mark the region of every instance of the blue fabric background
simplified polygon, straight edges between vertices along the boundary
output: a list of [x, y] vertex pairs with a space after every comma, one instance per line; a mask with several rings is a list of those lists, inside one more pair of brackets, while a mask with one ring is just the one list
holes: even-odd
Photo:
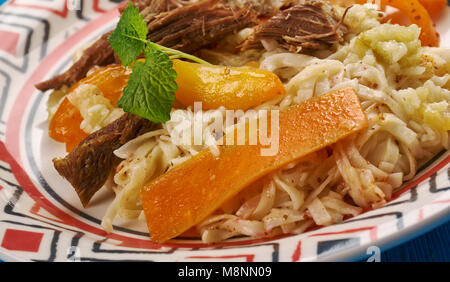
[[[420, 236], [413, 239], [405, 238], [405, 242], [400, 241], [394, 245], [395, 247], [382, 251], [380, 261], [383, 262], [450, 262], [450, 220], [447, 220], [446, 222]], [[367, 260], [367, 258], [355, 260], [363, 262]], [[413, 238], [415, 234], [411, 234]]]
[[448, 222], [433, 230], [417, 238], [400, 245], [389, 250], [381, 253], [381, 261], [384, 262], [450, 262], [450, 220]]
[[[381, 253], [381, 261], [384, 262], [450, 262], [450, 221], [419, 237], [409, 241], [391, 249]], [[5, 0], [0, 0], [0, 5], [7, 1]], [[450, 0], [448, 0], [449, 6], [450, 4]]]

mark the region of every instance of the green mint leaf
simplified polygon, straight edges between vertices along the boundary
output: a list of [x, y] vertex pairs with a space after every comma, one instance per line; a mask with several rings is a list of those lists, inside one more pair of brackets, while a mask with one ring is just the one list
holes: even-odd
[[[122, 96], [117, 105], [126, 112], [132, 113], [139, 116], [155, 122], [165, 122], [170, 119], [170, 114], [173, 103], [175, 99], [175, 92], [177, 88], [176, 80], [177, 74], [170, 59], [183, 58], [203, 64], [209, 64], [209, 63], [194, 56], [150, 42], [147, 38], [148, 29], [146, 23], [143, 18], [139, 13], [139, 9], [134, 7], [131, 0], [127, 7], [122, 14], [116, 28], [107, 40], [118, 55], [124, 66], [132, 66], [132, 72], [129, 78], [128, 84], [124, 89]], [[143, 52], [145, 52], [145, 62], [135, 60]]]
[[175, 99], [175, 92], [177, 88], [176, 80], [177, 74], [168, 55], [154, 47], [150, 42], [145, 50], [146, 62], [137, 61], [132, 67], [132, 72], [130, 76], [128, 84], [125, 88], [122, 96], [117, 105], [125, 111], [131, 113], [155, 122], [165, 122], [170, 119], [170, 115], [172, 104]]
[[133, 6], [132, 2], [130, 2], [124, 11], [114, 31], [108, 39], [111, 46], [116, 52], [124, 66], [130, 66], [136, 59], [145, 49], [148, 40], [146, 39], [148, 31], [146, 24], [139, 12], [139, 8]]

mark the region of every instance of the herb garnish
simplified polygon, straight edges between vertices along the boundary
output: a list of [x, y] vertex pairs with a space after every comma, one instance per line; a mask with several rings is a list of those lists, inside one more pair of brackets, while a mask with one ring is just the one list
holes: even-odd
[[[147, 24], [139, 13], [139, 8], [135, 7], [130, 1], [120, 19], [115, 30], [108, 39], [111, 46], [117, 54], [125, 67], [131, 66], [132, 73], [130, 75], [128, 84], [124, 89], [122, 96], [117, 105], [126, 112], [132, 113], [139, 116], [155, 122], [164, 122], [170, 119], [170, 113], [172, 105], [175, 99], [175, 92], [177, 88], [176, 80], [177, 74], [173, 68], [171, 59], [182, 58], [204, 64], [208, 63], [194, 56], [172, 49], [153, 43], [147, 39]], [[143, 52], [145, 56], [145, 60], [136, 60]]]

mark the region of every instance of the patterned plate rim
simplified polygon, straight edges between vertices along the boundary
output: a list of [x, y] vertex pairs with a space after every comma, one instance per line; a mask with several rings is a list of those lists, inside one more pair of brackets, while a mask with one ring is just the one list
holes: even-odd
[[[215, 245], [218, 250], [211, 250], [210, 246], [194, 243], [180, 244], [186, 248], [196, 248], [205, 249], [205, 253], [210, 255], [184, 257], [196, 260], [225, 258], [217, 255], [224, 249], [241, 247], [251, 249], [255, 246], [260, 246], [270, 244], [277, 244], [278, 251], [272, 251], [271, 261], [292, 261], [305, 260], [301, 254], [306, 252], [309, 256], [306, 260], [347, 260], [361, 255], [368, 246], [375, 244], [383, 248], [387, 248], [395, 244], [394, 240], [408, 234], [418, 236], [423, 229], [429, 228], [449, 219], [450, 203], [449, 181], [450, 165], [450, 155], [448, 150], [431, 166], [427, 167], [423, 172], [397, 192], [396, 196], [388, 205], [399, 205], [404, 202], [408, 203], [407, 196], [408, 192], [413, 198], [412, 189], [416, 189], [429, 185], [428, 190], [432, 189], [430, 182], [439, 177], [448, 179], [441, 179], [438, 185], [434, 184], [434, 189], [442, 192], [427, 205], [438, 205], [426, 215], [413, 215], [419, 219], [410, 223], [406, 223], [396, 231], [379, 236], [374, 235], [373, 229], [398, 223], [398, 218], [394, 221], [385, 221], [378, 225], [336, 230], [340, 225], [314, 230], [305, 234], [260, 240], [247, 240]], [[52, 214], [60, 215], [59, 207], [48, 201], [35, 184], [36, 180], [31, 180], [27, 173], [28, 169], [23, 170], [23, 143], [21, 139], [23, 135], [23, 119], [27, 114], [27, 101], [32, 100], [32, 96], [36, 94], [33, 85], [61, 67], [61, 58], [66, 58], [69, 50], [74, 51], [75, 41], [83, 41], [89, 34], [94, 33], [117, 18], [117, 11], [113, 9], [89, 23], [63, 43], [50, 52], [42, 61], [37, 69], [30, 72], [26, 82], [15, 99], [14, 104], [6, 125], [6, 146], [0, 143], [0, 159], [7, 162], [10, 167], [10, 171], [24, 190], [37, 202]], [[369, 240], [362, 240], [359, 245], [353, 245], [336, 235], [352, 233], [362, 239], [368, 231]], [[2, 243], [0, 254], [0, 259], [11, 260], [21, 260], [21, 257], [7, 251]], [[166, 248], [176, 248], [181, 245], [175, 242], [161, 245], [147, 242], [144, 246], [157, 249]], [[89, 233], [93, 231], [92, 226], [83, 222], [72, 222], [77, 219], [72, 218], [62, 225], [75, 226], [89, 226], [84, 230]], [[353, 221], [363, 219], [368, 216], [376, 216], [380, 214], [380, 208], [356, 217]], [[309, 250], [305, 251], [303, 245], [310, 240], [316, 248], [316, 252]], [[322, 236], [328, 236], [330, 240], [320, 241], [307, 239]], [[139, 244], [126, 247], [124, 249], [134, 250], [143, 246]], [[399, 217], [404, 219], [408, 218], [413, 211], [405, 212]], [[107, 237], [114, 240], [123, 239], [120, 235]], [[253, 255], [253, 259], [257, 260], [257, 250], [255, 254], [247, 254], [247, 258]], [[324, 252], [319, 252], [320, 245], [324, 248]], [[349, 220], [343, 223], [353, 226]], [[296, 247], [292, 249], [292, 241]], [[393, 231], [392, 227], [385, 227]], [[101, 236], [101, 232], [96, 234]]]

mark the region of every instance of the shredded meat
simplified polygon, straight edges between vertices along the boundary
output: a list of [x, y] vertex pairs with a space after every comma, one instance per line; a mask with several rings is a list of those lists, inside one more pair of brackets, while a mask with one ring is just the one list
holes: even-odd
[[53, 160], [54, 166], [61, 176], [67, 179], [72, 185], [76, 191], [84, 207], [86, 207], [92, 197], [104, 184], [113, 170], [117, 167], [121, 160], [112, 152], [127, 142], [147, 132], [156, 128], [155, 124], [147, 120], [132, 114], [126, 113], [118, 119], [105, 127], [91, 134], [87, 137], [70, 153], [65, 158]]
[[270, 17], [276, 14], [280, 10], [291, 6], [297, 3], [302, 0], [276, 0], [278, 1], [270, 0], [223, 0], [233, 9], [237, 9], [242, 8], [247, 6], [254, 13], [261, 17], [266, 17], [264, 18]]
[[155, 16], [148, 24], [149, 33], [148, 37], [152, 42], [188, 53], [192, 53], [209, 44], [216, 42], [227, 35], [249, 26], [256, 24], [256, 15], [245, 7], [241, 9], [234, 10], [219, 0], [205, 0], [199, 2], [187, 5]]
[[[192, 3], [176, 0], [133, 0], [134, 4], [139, 8], [144, 20], [148, 23], [148, 39], [158, 44], [188, 53], [192, 53], [207, 45], [217, 41], [229, 34], [256, 23], [256, 16], [246, 7], [234, 10], [219, 0], [206, 0]], [[49, 80], [36, 84], [36, 88], [42, 91], [53, 89], [58, 89], [64, 85], [70, 86], [84, 77], [91, 67], [96, 65], [103, 66], [119, 61], [107, 40], [111, 32], [101, 37], [91, 46], [85, 50], [81, 58], [65, 72]]]
[[261, 40], [274, 40], [282, 47], [292, 52], [298, 52], [303, 49], [324, 49], [329, 47], [344, 40], [344, 36], [347, 31], [347, 27], [343, 23], [343, 19], [345, 15], [339, 20], [332, 7], [322, 1], [315, 1], [309, 0], [302, 4], [298, 4], [284, 10], [279, 11], [276, 15], [264, 22], [247, 41], [243, 46], [243, 49], [257, 48], [261, 48]]
[[112, 32], [108, 32], [102, 36], [88, 48], [84, 52], [78, 61], [77, 61], [65, 72], [56, 76], [49, 80], [41, 82], [35, 85], [38, 90], [45, 91], [51, 89], [58, 89], [65, 85], [71, 85], [83, 78], [92, 66], [104, 66], [115, 62], [114, 52], [107, 39]]
[[[120, 62], [119, 58], [112, 48], [107, 40], [112, 32], [112, 30], [102, 36], [93, 44], [84, 51], [82, 56], [66, 71], [46, 81], [41, 82], [35, 85], [36, 88], [42, 91], [46, 91], [52, 89], [58, 89], [65, 85], [70, 86], [86, 76], [87, 72], [94, 66], [105, 66], [116, 62], [116, 63]], [[170, 0], [133, 0], [135, 6], [139, 8], [142, 14], [145, 10], [147, 14], [157, 14], [166, 11], [174, 5], [169, 5]]]

